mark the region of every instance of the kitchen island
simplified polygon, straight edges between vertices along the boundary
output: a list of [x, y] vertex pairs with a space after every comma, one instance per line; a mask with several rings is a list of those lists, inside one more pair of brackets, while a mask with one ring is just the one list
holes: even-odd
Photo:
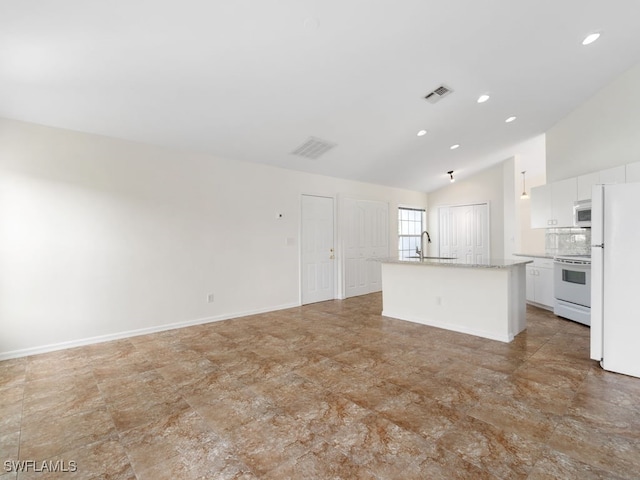
[[516, 335], [526, 328], [526, 305], [525, 292], [526, 286], [525, 265], [532, 260], [495, 260], [475, 263], [454, 259], [425, 258], [424, 260], [408, 261], [393, 259], [382, 260], [383, 315], [391, 317], [505, 342], [511, 342]]

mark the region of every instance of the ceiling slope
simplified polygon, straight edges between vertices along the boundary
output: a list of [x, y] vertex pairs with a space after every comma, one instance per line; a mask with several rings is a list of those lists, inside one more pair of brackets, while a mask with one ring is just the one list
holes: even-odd
[[[112, 0], [104, 3], [81, 0], [8, 0], [0, 3], [0, 116], [159, 145], [196, 150], [230, 158], [427, 192], [446, 184], [448, 170], [455, 170], [459, 179], [502, 160], [496, 153], [544, 132], [597, 91], [640, 60], [640, 3], [636, 0], [490, 1], [456, 0], [437, 2], [430, 0], [236, 0], [230, 3], [199, 0]], [[334, 146], [318, 158], [305, 158], [291, 152], [313, 137]], [[423, 97], [443, 84], [453, 91], [434, 104]], [[580, 41], [592, 31], [602, 31], [601, 39], [585, 48]], [[490, 94], [489, 102], [477, 104], [480, 94]], [[513, 114], [518, 120], [507, 124], [504, 120]]]

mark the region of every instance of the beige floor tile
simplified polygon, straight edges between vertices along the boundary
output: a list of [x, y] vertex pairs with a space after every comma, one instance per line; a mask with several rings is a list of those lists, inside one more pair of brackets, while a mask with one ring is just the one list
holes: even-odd
[[299, 479], [342, 479], [365, 480], [377, 480], [381, 477], [375, 475], [367, 466], [358, 465], [354, 463], [344, 454], [333, 446], [324, 443], [300, 457], [289, 460], [262, 476], [266, 480]]
[[[0, 362], [0, 456], [24, 460], [77, 461], [79, 471], [53, 474], [45, 478], [154, 479], [273, 479], [290, 478], [401, 479], [636, 478], [640, 467], [640, 379], [606, 372], [588, 358], [589, 329], [534, 307], [527, 307], [528, 328], [508, 344], [381, 316], [381, 294], [372, 294], [178, 329], [30, 357]], [[44, 478], [41, 473], [0, 472], [0, 480]]]
[[0, 434], [13, 432], [20, 430], [20, 425], [22, 418], [25, 382], [12, 385], [0, 389], [0, 430]]
[[376, 410], [383, 416], [404, 429], [418, 434], [430, 441], [435, 441], [443, 435], [463, 417], [462, 412], [412, 392], [406, 392], [398, 396], [389, 398], [383, 403], [377, 405]]
[[460, 421], [437, 441], [438, 446], [455, 453], [467, 461], [500, 478], [526, 478], [541, 455], [544, 449], [544, 444], [526, 439], [510, 431], [499, 428], [471, 417], [466, 417]]
[[25, 417], [21, 425], [20, 448], [20, 459], [40, 460], [49, 458], [69, 450], [73, 450], [87, 444], [110, 439], [116, 435], [115, 427], [112, 419], [106, 409], [102, 408], [63, 417], [51, 417], [44, 420], [40, 417]]
[[490, 473], [490, 472], [463, 459], [462, 456], [436, 446], [435, 451], [430, 451], [426, 458], [418, 460], [408, 467], [403, 478], [419, 480], [427, 479], [432, 480], [498, 480], [498, 477]]
[[618, 480], [624, 478], [607, 471], [599, 469], [588, 464], [581, 462], [559, 452], [555, 451], [551, 451], [542, 455], [529, 475], [527, 480], [549, 480], [568, 479], [591, 480]]
[[308, 451], [313, 449], [320, 441], [319, 437], [310, 429], [306, 428], [306, 423], [284, 414], [258, 418], [241, 426], [225, 434], [234, 449], [243, 461], [258, 477], [282, 464], [302, 456]]
[[18, 386], [25, 382], [27, 365], [28, 361], [25, 357], [18, 359], [13, 359], [0, 362], [0, 389], [4, 389], [9, 387]]
[[[0, 434], [0, 461], [2, 461], [2, 467], [5, 461], [18, 460], [18, 456], [20, 439], [20, 431], [16, 430], [15, 432], [11, 433], [6, 433], [6, 431], [2, 431]], [[4, 471], [0, 466], [0, 471], [4, 472]]]
[[640, 471], [640, 440], [634, 439], [624, 436], [608, 434], [599, 427], [594, 425], [590, 422], [585, 422], [575, 418], [565, 417], [563, 421], [556, 429], [547, 443], [550, 448], [575, 460], [612, 473], [623, 478], [637, 478]]
[[[50, 469], [47, 473], [32, 471], [27, 474], [19, 474], [20, 480], [57, 479], [84, 479], [135, 480], [136, 476], [129, 462], [128, 456], [119, 441], [115, 438], [82, 446], [78, 448], [44, 460]], [[42, 470], [43, 464], [38, 467]]]
[[468, 415], [506, 431], [512, 432], [523, 438], [543, 443], [551, 436], [560, 418], [555, 414], [539, 410], [522, 401], [499, 394], [491, 394], [483, 397], [481, 401], [466, 411]]

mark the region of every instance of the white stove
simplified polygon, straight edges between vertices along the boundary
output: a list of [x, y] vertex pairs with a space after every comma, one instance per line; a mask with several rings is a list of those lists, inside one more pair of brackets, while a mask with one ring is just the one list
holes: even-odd
[[591, 308], [591, 257], [587, 255], [562, 255], [554, 257], [554, 314], [590, 326]]
[[573, 264], [586, 264], [591, 265], [591, 256], [582, 254], [568, 254], [566, 255], [561, 255], [554, 257], [554, 261], [557, 261], [562, 263]]

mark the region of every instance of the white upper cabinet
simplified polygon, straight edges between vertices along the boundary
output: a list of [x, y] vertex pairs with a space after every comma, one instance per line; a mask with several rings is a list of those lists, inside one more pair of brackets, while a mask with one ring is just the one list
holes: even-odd
[[598, 184], [610, 184], [625, 183], [626, 179], [626, 170], [624, 165], [604, 170], [583, 175], [577, 177], [578, 185], [578, 200], [590, 200], [592, 195], [592, 186]]
[[531, 188], [531, 228], [542, 228], [573, 227], [573, 208], [575, 200], [591, 200], [593, 186], [599, 184], [611, 184], [640, 182], [640, 162], [623, 165], [536, 187]]
[[626, 182], [631, 183], [640, 182], [640, 162], [636, 162], [634, 163], [626, 165]]
[[547, 223], [552, 216], [551, 209], [551, 185], [548, 184], [543, 185], [531, 188], [531, 228], [546, 228], [551, 226]]
[[600, 184], [617, 184], [626, 182], [626, 170], [624, 165], [621, 166], [610, 168], [599, 172], [600, 176], [599, 181]]
[[541, 186], [535, 187], [531, 189], [531, 228], [537, 228], [573, 227], [573, 210], [574, 204], [577, 199], [577, 178], [573, 177], [568, 179]]
[[574, 223], [574, 205], [577, 198], [577, 180], [576, 177], [552, 183], [552, 209], [553, 219], [557, 222], [553, 227], [572, 227]]
[[591, 199], [592, 195], [592, 187], [599, 183], [599, 179], [600, 175], [598, 171], [591, 173], [579, 176], [577, 178], [578, 200], [587, 200]]

